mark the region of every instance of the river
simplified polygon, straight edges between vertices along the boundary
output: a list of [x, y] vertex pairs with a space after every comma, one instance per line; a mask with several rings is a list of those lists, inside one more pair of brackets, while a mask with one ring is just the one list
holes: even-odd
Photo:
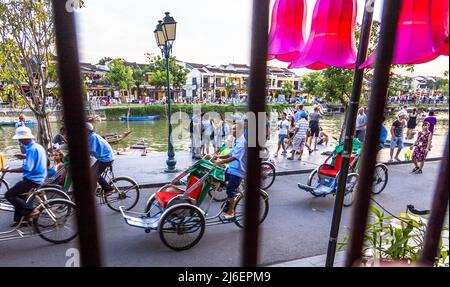
[[[114, 149], [124, 148], [134, 144], [140, 139], [144, 139], [147, 145], [148, 151], [155, 151], [159, 152], [167, 150], [167, 133], [168, 128], [165, 119], [151, 122], [131, 122], [129, 123], [117, 121], [105, 121], [95, 123], [95, 131], [101, 134], [104, 134], [116, 132], [120, 133], [129, 130], [132, 132], [127, 138], [120, 142], [113, 145]], [[3, 152], [9, 156], [18, 151], [18, 146], [16, 141], [11, 139], [15, 131], [15, 127], [10, 127], [0, 126], [0, 152]], [[344, 114], [337, 114], [332, 116], [327, 116], [320, 120], [321, 125], [326, 134], [338, 137], [340, 132], [344, 118]], [[176, 151], [185, 151], [189, 149], [190, 142], [189, 137], [188, 126], [174, 125], [174, 147]], [[448, 132], [449, 118], [449, 114], [443, 112], [437, 114], [438, 122], [436, 134], [444, 135]], [[276, 145], [277, 137], [276, 127], [273, 127], [270, 143]], [[51, 125], [54, 132], [58, 131], [60, 123], [52, 123]], [[391, 118], [386, 121], [386, 127], [389, 127], [393, 119]], [[38, 127], [30, 126], [34, 130]]]

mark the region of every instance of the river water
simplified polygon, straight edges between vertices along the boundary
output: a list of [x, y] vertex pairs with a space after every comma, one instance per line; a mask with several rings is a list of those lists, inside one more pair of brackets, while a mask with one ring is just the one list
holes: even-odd
[[[129, 122], [129, 123], [118, 121], [105, 121], [95, 123], [95, 129], [97, 133], [104, 134], [116, 132], [121, 133], [130, 130], [132, 133], [125, 139], [118, 143], [113, 145], [113, 149], [125, 148], [134, 144], [141, 139], [145, 140], [148, 151], [167, 151], [167, 139], [168, 129], [166, 120], [160, 120], [151, 122]], [[15, 127], [10, 127], [0, 126], [0, 152], [4, 152], [7, 156], [12, 155], [18, 151], [17, 141], [11, 139], [15, 131]], [[174, 125], [173, 135], [174, 143], [174, 147], [176, 151], [182, 151], [189, 150], [190, 141], [189, 136], [188, 123], [182, 125]], [[338, 137], [340, 133], [344, 118], [344, 114], [337, 114], [332, 116], [327, 116], [320, 120], [320, 124], [328, 135]], [[449, 113], [437, 113], [438, 123], [436, 134], [444, 135], [448, 132], [449, 118]], [[273, 126], [270, 144], [276, 144], [277, 138], [276, 121], [272, 121]], [[59, 131], [60, 123], [52, 123], [51, 125], [54, 132]], [[386, 120], [386, 127], [389, 127], [393, 119]], [[34, 130], [38, 127], [30, 126]]]

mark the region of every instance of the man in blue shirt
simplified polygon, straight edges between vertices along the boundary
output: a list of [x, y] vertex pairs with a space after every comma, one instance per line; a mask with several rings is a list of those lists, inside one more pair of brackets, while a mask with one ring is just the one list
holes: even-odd
[[231, 219], [235, 217], [234, 209], [235, 207], [235, 199], [238, 194], [238, 189], [240, 185], [242, 180], [246, 173], [246, 164], [247, 141], [244, 132], [244, 125], [237, 122], [233, 127], [232, 131], [233, 135], [236, 139], [230, 154], [221, 159], [216, 160], [214, 164], [221, 165], [229, 163], [229, 165], [227, 169], [225, 178], [228, 183], [226, 191], [230, 204], [228, 210], [224, 215], [224, 219]]
[[5, 194], [5, 198], [15, 207], [14, 218], [14, 222], [10, 227], [17, 227], [23, 216], [30, 218], [39, 215], [39, 211], [33, 208], [32, 204], [26, 202], [26, 196], [24, 195], [32, 189], [38, 187], [45, 181], [47, 174], [47, 157], [45, 149], [40, 145], [33, 141], [34, 137], [31, 131], [28, 127], [23, 126], [16, 129], [16, 133], [13, 139], [17, 139], [25, 148], [25, 160], [23, 166], [20, 168], [4, 170], [1, 172], [23, 173], [23, 179], [8, 191]]
[[94, 157], [97, 160], [94, 166], [95, 166], [97, 175], [97, 180], [100, 185], [104, 191], [105, 195], [108, 196], [114, 192], [114, 188], [102, 177], [102, 173], [109, 167], [111, 167], [114, 160], [113, 151], [111, 147], [107, 141], [102, 137], [94, 132], [94, 126], [90, 123], [86, 123], [86, 126], [88, 134], [89, 149], [90, 155]]

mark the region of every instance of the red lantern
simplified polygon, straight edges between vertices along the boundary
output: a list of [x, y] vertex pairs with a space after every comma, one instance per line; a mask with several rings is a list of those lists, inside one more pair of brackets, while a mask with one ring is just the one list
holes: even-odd
[[[394, 55], [392, 64], [419, 64], [431, 61], [441, 55], [448, 55], [448, 26], [449, 8], [447, 0], [403, 0], [398, 25]], [[376, 53], [375, 51], [360, 68], [371, 66], [375, 59]]]
[[268, 60], [277, 59], [284, 62], [290, 62], [299, 56], [301, 48], [304, 46], [306, 15], [307, 8], [306, 4], [306, 0], [277, 0], [274, 5], [272, 13], [271, 29], [270, 32], [269, 37]]
[[323, 69], [330, 67], [349, 68], [354, 68], [356, 61], [356, 49], [354, 33], [357, 13], [357, 4], [356, 0], [318, 0], [314, 9], [311, 28], [311, 32], [307, 43], [300, 56], [292, 62], [289, 68], [307, 68], [316, 70]]

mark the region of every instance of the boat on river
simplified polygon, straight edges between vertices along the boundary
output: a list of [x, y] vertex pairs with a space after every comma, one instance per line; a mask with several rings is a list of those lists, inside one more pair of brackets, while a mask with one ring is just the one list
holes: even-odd
[[120, 118], [123, 121], [152, 121], [157, 120], [159, 119], [159, 115], [155, 115], [151, 116], [132, 116], [128, 117], [124, 116]]
[[[0, 122], [0, 126], [15, 126], [17, 122], [11, 121], [7, 121], [9, 122]], [[38, 123], [36, 122], [30, 121], [26, 121], [25, 124], [26, 126], [35, 125]]]
[[120, 133], [113, 133], [102, 135], [102, 136], [108, 143], [113, 144], [119, 142], [124, 139], [130, 134], [131, 134], [131, 131], [126, 131], [128, 132]]

